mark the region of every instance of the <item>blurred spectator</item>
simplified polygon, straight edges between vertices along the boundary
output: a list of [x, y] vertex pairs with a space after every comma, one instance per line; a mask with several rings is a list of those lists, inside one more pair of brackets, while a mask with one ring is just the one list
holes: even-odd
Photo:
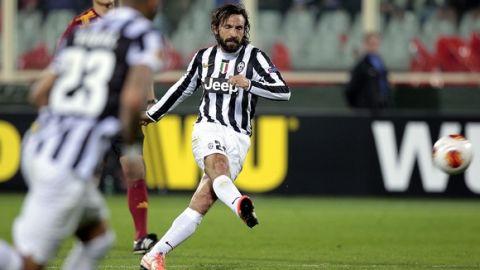
[[65, 9], [74, 10], [78, 9], [79, 5], [78, 1], [66, 0], [44, 0], [45, 4], [45, 8], [48, 10], [54, 10]]
[[[154, 25], [159, 29], [163, 29], [165, 34], [171, 35], [173, 30], [176, 30], [181, 20], [186, 18], [183, 16], [179, 16], [179, 14], [188, 14], [189, 10], [191, 4], [189, 0], [178, 0], [174, 1], [161, 1], [161, 9], [159, 17], [155, 19]], [[165, 20], [167, 22], [161, 22]]]
[[452, 7], [455, 11], [458, 16], [458, 18], [461, 18], [465, 13], [469, 11], [477, 8], [480, 7], [480, 0], [448, 0], [448, 5]]
[[239, 4], [242, 2], [239, 0], [216, 0], [215, 3], [217, 7], [224, 6], [222, 5], [229, 4]]
[[387, 78], [388, 72], [384, 63], [379, 54], [380, 42], [380, 37], [378, 33], [374, 32], [370, 32], [365, 35], [364, 43], [365, 47], [365, 54], [354, 67], [351, 72], [351, 77], [345, 89], [345, 95], [348, 105], [353, 108], [365, 108], [375, 111], [389, 107], [391, 104], [391, 90]]
[[283, 14], [288, 10], [291, 4], [291, 0], [280, 1], [276, 0], [260, 0], [262, 1], [258, 1], [258, 6], [260, 10], [276, 10]]
[[361, 1], [355, 0], [343, 0], [342, 2], [342, 6], [349, 15], [351, 20], [352, 21], [353, 21], [355, 16], [361, 9]]
[[91, 5], [91, 2], [87, 0], [38, 0], [38, 5], [44, 14], [48, 14], [50, 11], [55, 10], [70, 10], [76, 13], [83, 11], [85, 7], [89, 2]]
[[22, 0], [18, 2], [19, 6], [19, 9], [26, 12], [32, 12], [37, 10], [39, 4], [39, 0]]

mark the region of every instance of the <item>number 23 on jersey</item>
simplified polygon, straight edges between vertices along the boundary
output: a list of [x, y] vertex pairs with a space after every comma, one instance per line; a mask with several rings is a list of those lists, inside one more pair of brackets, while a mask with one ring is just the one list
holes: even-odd
[[108, 84], [113, 74], [116, 60], [114, 53], [110, 51], [101, 49], [93, 50], [88, 50], [84, 48], [75, 47], [65, 48], [59, 60], [60, 76], [54, 86], [50, 96], [50, 105], [53, 110], [59, 113], [75, 114], [90, 117], [97, 117], [102, 113], [106, 105], [108, 97]]

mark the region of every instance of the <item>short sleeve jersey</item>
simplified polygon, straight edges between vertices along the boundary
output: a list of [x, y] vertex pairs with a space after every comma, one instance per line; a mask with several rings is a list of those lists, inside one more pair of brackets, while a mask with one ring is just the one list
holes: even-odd
[[67, 37], [62, 48], [57, 54], [51, 66], [53, 70], [59, 77], [51, 92], [49, 106], [52, 112], [60, 114], [74, 114], [101, 119], [110, 116], [118, 117], [120, 93], [130, 68], [135, 65], [146, 65], [155, 72], [162, 67], [163, 50], [161, 34], [152, 28], [151, 22], [134, 9], [126, 7], [121, 7], [111, 11], [95, 23], [83, 28], [79, 28]]

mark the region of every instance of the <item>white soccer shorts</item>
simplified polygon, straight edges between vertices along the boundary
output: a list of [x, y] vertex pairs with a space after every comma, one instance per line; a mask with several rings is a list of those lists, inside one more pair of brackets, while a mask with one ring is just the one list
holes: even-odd
[[195, 124], [192, 133], [192, 149], [194, 157], [199, 167], [204, 171], [204, 158], [209, 155], [216, 153], [222, 154], [228, 157], [232, 181], [236, 179], [242, 169], [244, 161], [250, 146], [250, 137], [247, 135], [239, 133], [230, 128], [227, 127], [220, 124], [201, 122]]
[[103, 198], [93, 180], [80, 179], [69, 170], [62, 170], [52, 162], [41, 159], [23, 159], [22, 164], [22, 171], [29, 186], [29, 190], [23, 203], [21, 212], [15, 221], [13, 228], [13, 237], [15, 246], [22, 255], [32, 256], [37, 263], [47, 264], [54, 257], [63, 240], [74, 234], [77, 229], [83, 225], [106, 219], [108, 214]]

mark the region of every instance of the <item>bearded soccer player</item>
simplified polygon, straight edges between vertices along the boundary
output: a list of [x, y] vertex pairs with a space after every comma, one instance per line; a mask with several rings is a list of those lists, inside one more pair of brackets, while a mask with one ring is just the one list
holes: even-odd
[[[135, 229], [135, 235], [133, 245], [133, 254], [143, 254], [149, 250], [157, 241], [157, 235], [152, 233], [148, 234], [147, 226], [148, 210], [148, 196], [147, 187], [145, 181], [145, 169], [142, 156], [127, 159], [121, 155], [121, 146], [122, 142], [120, 137], [116, 137], [112, 144], [112, 153], [119, 159], [127, 188], [127, 195], [128, 205], [133, 221]], [[106, 13], [115, 6], [115, 0], [92, 0], [92, 7], [75, 17], [70, 23], [62, 36], [60, 43], [67, 38], [72, 32], [78, 28], [84, 27], [100, 19]], [[152, 88], [147, 94], [147, 109], [156, 102], [152, 86]]]
[[217, 41], [217, 45], [198, 51], [191, 61], [185, 75], [171, 87], [161, 99], [147, 111], [145, 121], [155, 122], [159, 120], [198, 88], [203, 88], [203, 94], [199, 110], [199, 114], [192, 133], [192, 146], [195, 159], [204, 174], [187, 208], [175, 219], [170, 228], [153, 248], [141, 259], [141, 270], [165, 270], [165, 256], [193, 233], [217, 198], [229, 208], [250, 228], [258, 224], [252, 201], [248, 196], [241, 194], [233, 183], [240, 172], [250, 145], [250, 137], [252, 133], [252, 123], [258, 98], [262, 97], [273, 100], [290, 100], [290, 91], [279, 71], [264, 52], [249, 44], [248, 34], [250, 25], [246, 11], [241, 5], [226, 5], [219, 8], [212, 13], [211, 29]]

